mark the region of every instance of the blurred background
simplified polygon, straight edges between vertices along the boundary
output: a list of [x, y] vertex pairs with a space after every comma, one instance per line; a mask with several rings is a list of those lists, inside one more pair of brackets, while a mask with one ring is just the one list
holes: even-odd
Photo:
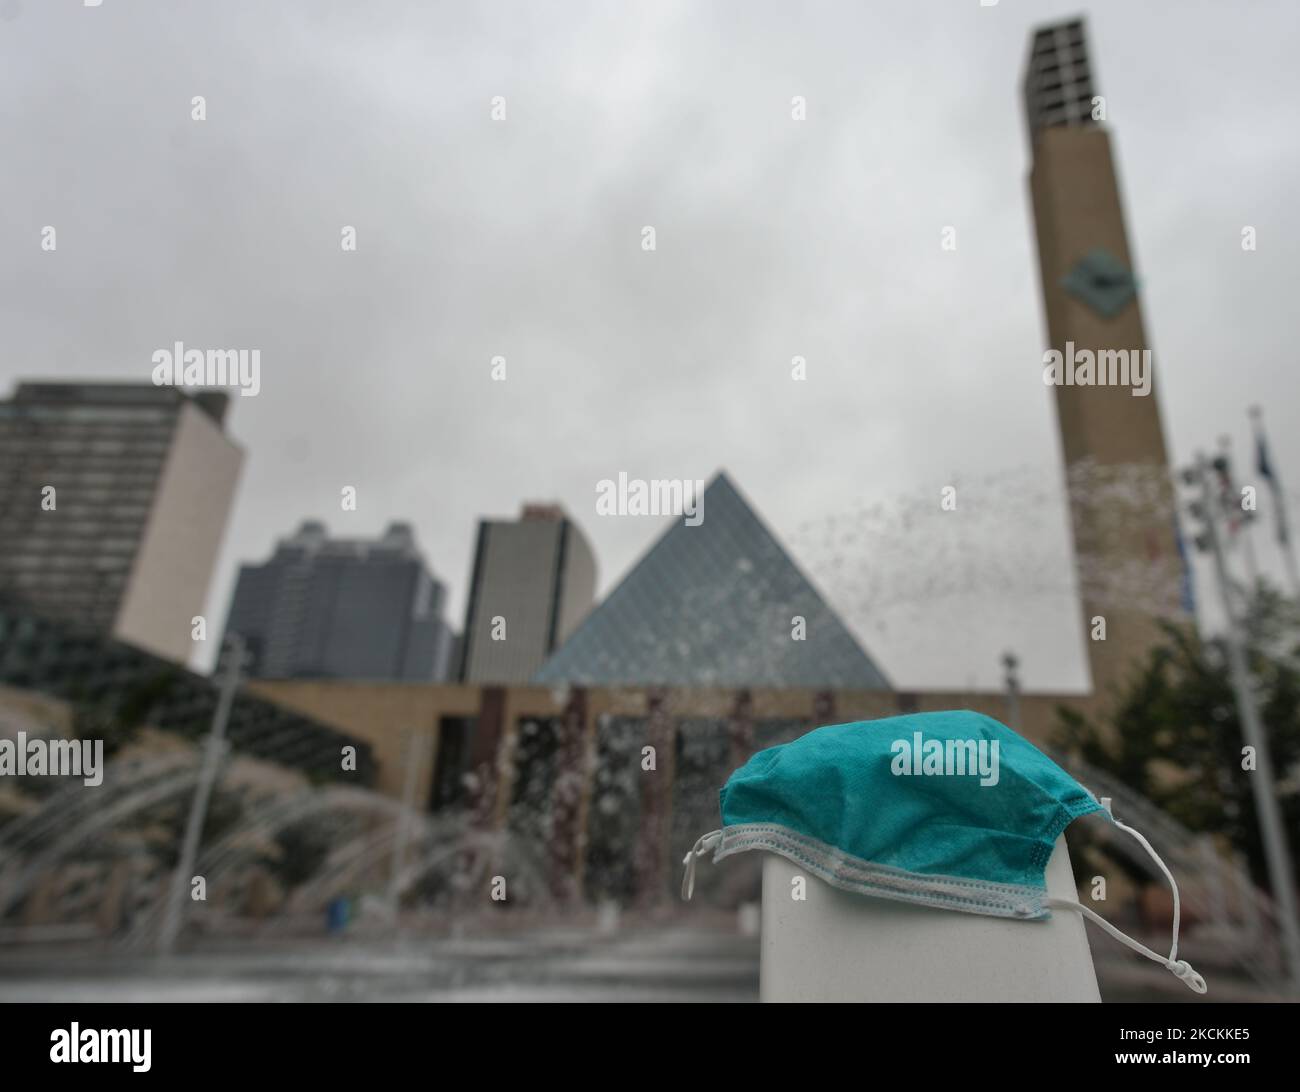
[[[677, 899], [681, 857], [719, 821], [717, 790], [750, 755], [824, 724], [951, 708], [979, 709], [1029, 737], [1150, 839], [1180, 881], [1184, 953], [1225, 1001], [1293, 998], [1300, 983], [1294, 868], [1300, 848], [1300, 583], [1291, 519], [1300, 472], [1299, 389], [1284, 318], [1297, 239], [1296, 14], [1286, 6], [996, 4], [561, 4], [51, 3], [0, 0], [0, 130], [10, 151], [0, 226], [0, 1000], [758, 999], [760, 861], [701, 867], [692, 904]], [[1083, 819], [1067, 833], [1082, 900], [1105, 879], [1104, 916], [1159, 950], [1174, 912], [1167, 884], [1140, 848]], [[1104, 1000], [1190, 999], [1161, 968], [1090, 931]], [[1046, 350], [1152, 362], [1155, 384], [1044, 383]], [[73, 739], [103, 745], [102, 784], [35, 771], [19, 754]], [[704, 519], [597, 504], [608, 483], [677, 483]]]

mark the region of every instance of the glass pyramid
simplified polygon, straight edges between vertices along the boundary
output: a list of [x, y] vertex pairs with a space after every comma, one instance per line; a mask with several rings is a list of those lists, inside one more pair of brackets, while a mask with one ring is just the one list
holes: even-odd
[[[703, 493], [703, 522], [694, 527], [676, 521], [533, 677], [538, 684], [890, 689], [884, 676], [724, 474], [719, 472]], [[793, 640], [793, 616], [806, 619], [806, 640]]]

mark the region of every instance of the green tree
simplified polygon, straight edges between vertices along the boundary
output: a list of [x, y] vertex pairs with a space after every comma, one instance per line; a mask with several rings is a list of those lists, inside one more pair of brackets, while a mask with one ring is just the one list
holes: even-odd
[[[1267, 887], [1267, 876], [1251, 781], [1260, 774], [1243, 769], [1244, 740], [1229, 673], [1226, 644], [1221, 637], [1203, 638], [1188, 627], [1164, 625], [1165, 639], [1138, 669], [1105, 720], [1093, 720], [1071, 710], [1060, 710], [1055, 743], [1110, 773], [1194, 831], [1221, 836], [1244, 854], [1256, 882]], [[1244, 627], [1249, 662], [1278, 784], [1276, 788], [1294, 863], [1300, 871], [1300, 608], [1263, 584], [1249, 600]]]

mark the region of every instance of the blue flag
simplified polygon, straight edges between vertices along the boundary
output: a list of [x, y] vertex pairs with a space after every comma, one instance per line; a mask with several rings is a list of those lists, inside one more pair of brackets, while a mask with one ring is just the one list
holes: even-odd
[[1272, 467], [1262, 428], [1257, 425], [1256, 433], [1257, 449], [1257, 469], [1262, 478], [1269, 482], [1273, 498], [1276, 525], [1277, 539], [1282, 546], [1287, 546], [1289, 539], [1285, 502], [1281, 484]]

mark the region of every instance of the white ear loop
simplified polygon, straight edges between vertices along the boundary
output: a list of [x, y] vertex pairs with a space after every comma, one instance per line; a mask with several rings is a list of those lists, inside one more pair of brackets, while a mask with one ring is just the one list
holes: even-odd
[[715, 830], [699, 837], [693, 848], [684, 856], [683, 863], [685, 867], [681, 892], [683, 900], [691, 900], [693, 893], [697, 860], [715, 846], [721, 840], [722, 834], [721, 830]]
[[1128, 936], [1092, 910], [1076, 901], [1049, 897], [1043, 901], [1049, 907], [1074, 910], [1095, 923], [1110, 935], [1135, 951], [1164, 966], [1197, 994], [1207, 993], [1206, 980], [1184, 960], [1177, 959], [1178, 939], [1180, 924], [1180, 900], [1177, 885], [1172, 874], [1146, 838], [1139, 832], [1116, 819], [1110, 813], [1110, 799], [1102, 798], [1101, 803], [1116, 826], [1136, 839], [1154, 860], [1170, 884], [1173, 895], [1172, 942], [1169, 957], [1162, 956]]

